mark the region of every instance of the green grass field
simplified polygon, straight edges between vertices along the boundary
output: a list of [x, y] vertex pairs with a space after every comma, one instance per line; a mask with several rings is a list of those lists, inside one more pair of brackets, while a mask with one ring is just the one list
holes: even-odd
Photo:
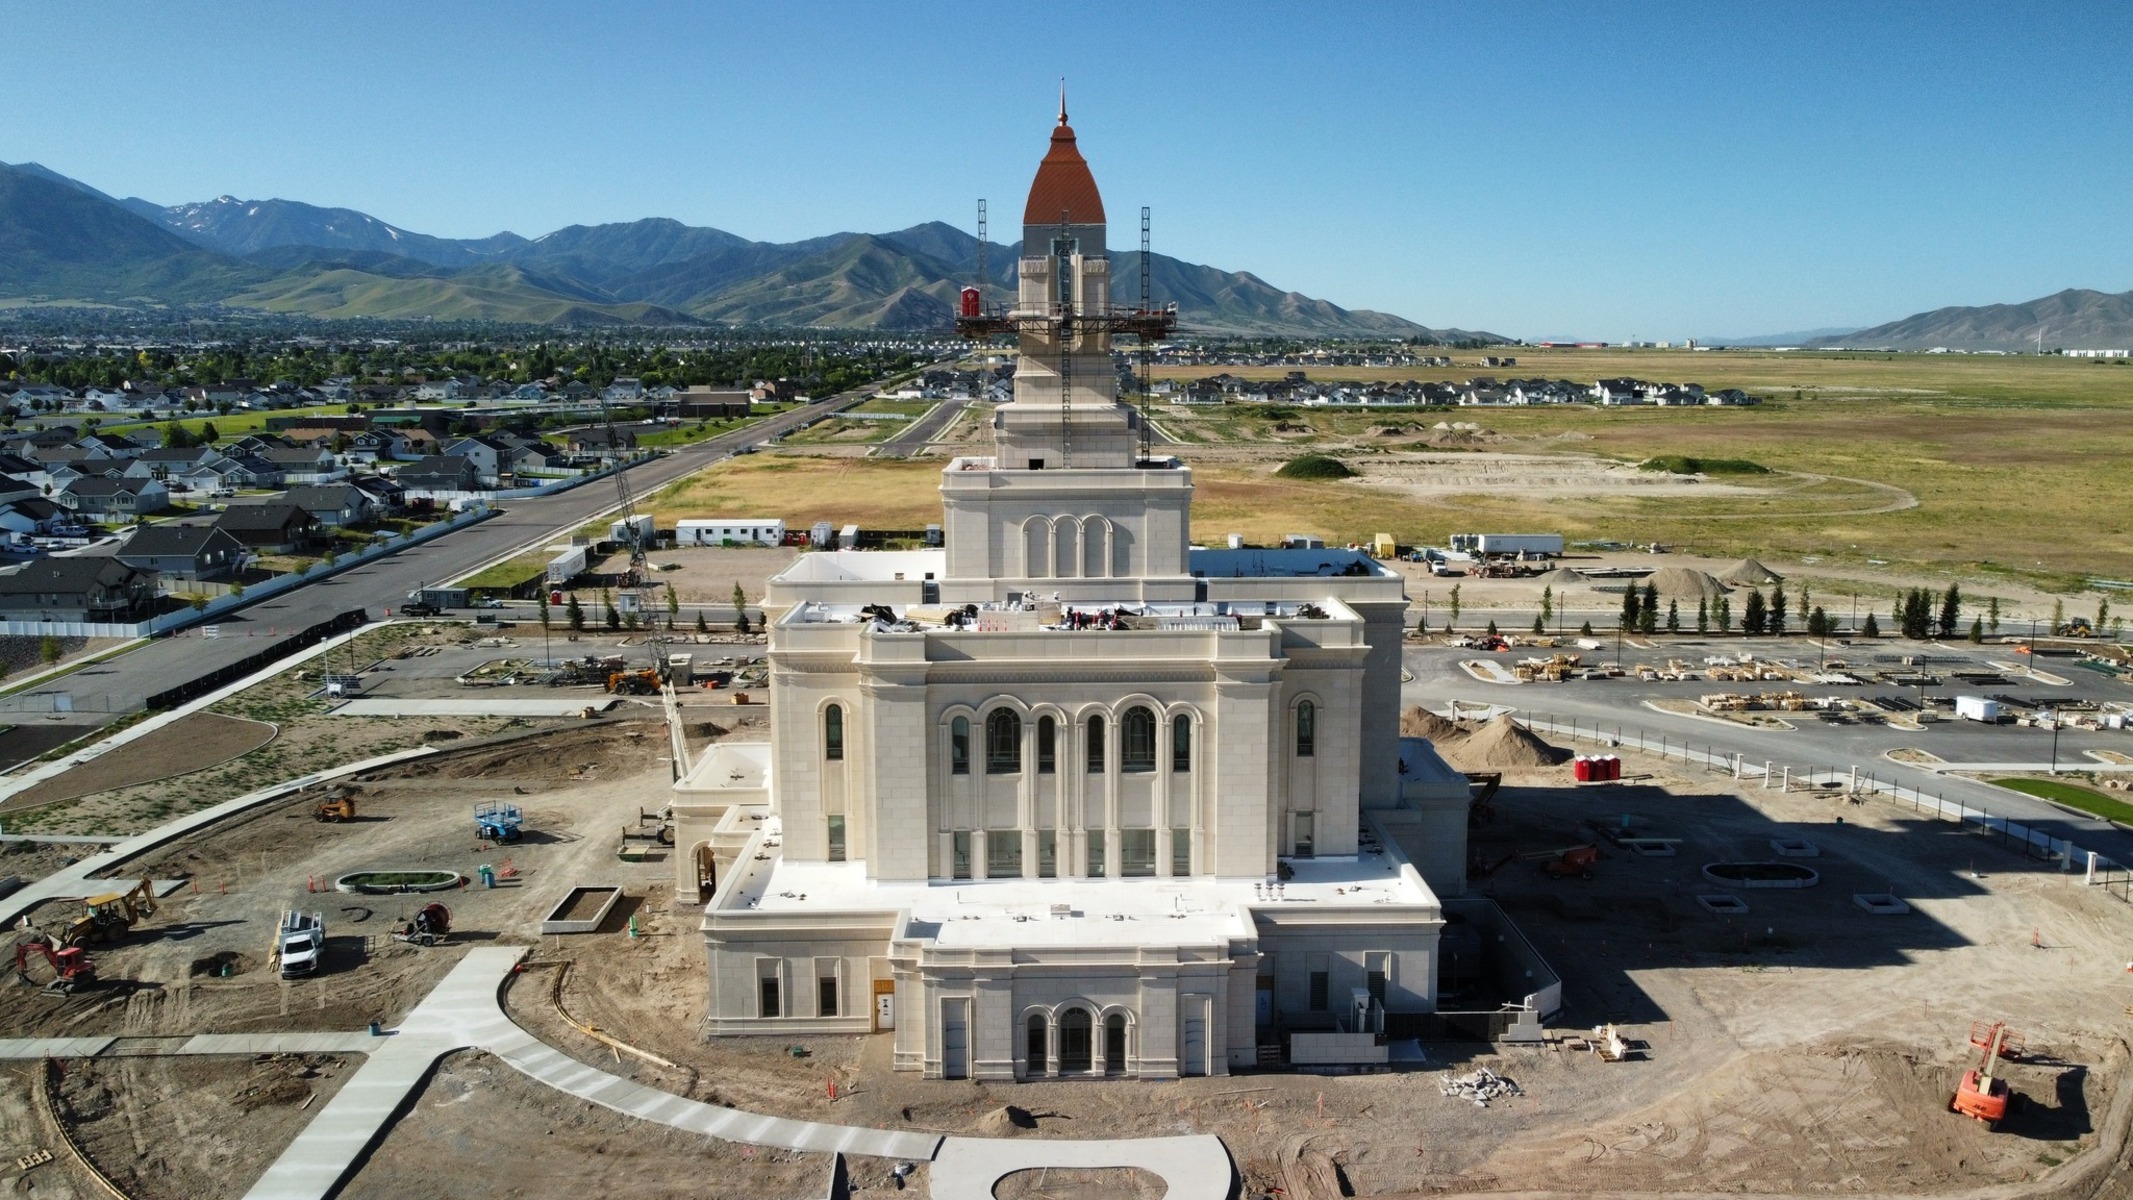
[[2047, 800], [2109, 820], [2124, 823], [2133, 823], [2133, 805], [2086, 787], [2059, 781], [2022, 778], [2003, 778], [1992, 781], [1995, 785]]

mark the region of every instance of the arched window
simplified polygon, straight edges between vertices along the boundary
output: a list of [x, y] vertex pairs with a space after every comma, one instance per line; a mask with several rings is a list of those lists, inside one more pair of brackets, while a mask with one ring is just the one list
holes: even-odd
[[1121, 770], [1128, 772], [1147, 772], [1156, 769], [1156, 726], [1154, 714], [1147, 707], [1137, 706], [1126, 711], [1121, 723]]
[[1295, 721], [1295, 752], [1298, 757], [1311, 757], [1315, 755], [1315, 706], [1312, 701], [1306, 700], [1297, 705]]
[[1038, 721], [1036, 739], [1037, 770], [1039, 774], [1053, 774], [1056, 769], [1056, 756], [1057, 728], [1056, 721], [1050, 716], [1043, 716]]
[[843, 713], [840, 705], [831, 704], [824, 711], [824, 757], [828, 760], [842, 760], [844, 756], [844, 732]]
[[1115, 1013], [1106, 1018], [1104, 1029], [1104, 1070], [1106, 1074], [1122, 1074], [1126, 1069], [1127, 1022], [1123, 1014]]
[[1105, 769], [1105, 752], [1104, 741], [1105, 727], [1104, 718], [1099, 715], [1092, 715], [1087, 719], [1086, 756], [1086, 769], [1088, 773], [1102, 773]]
[[1086, 1009], [1072, 1008], [1061, 1014], [1059, 1025], [1059, 1048], [1060, 1068], [1062, 1072], [1087, 1072], [1092, 1067], [1092, 1021], [1090, 1013]]
[[1047, 1073], [1048, 1043], [1048, 1021], [1042, 1013], [1031, 1013], [1026, 1024], [1027, 1073], [1033, 1076]]
[[1189, 771], [1191, 767], [1192, 726], [1190, 717], [1182, 713], [1173, 717], [1172, 726], [1172, 760], [1173, 770], [1179, 772]]
[[1021, 744], [1022, 724], [1018, 715], [1011, 710], [997, 709], [986, 717], [987, 773], [992, 774], [1011, 774], [1021, 771]]
[[951, 721], [951, 742], [950, 749], [952, 774], [968, 775], [970, 767], [970, 724], [966, 717], [958, 716]]

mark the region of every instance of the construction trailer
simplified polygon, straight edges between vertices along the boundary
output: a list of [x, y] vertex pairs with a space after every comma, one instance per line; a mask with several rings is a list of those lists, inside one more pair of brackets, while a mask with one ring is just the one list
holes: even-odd
[[737, 518], [733, 519], [685, 519], [677, 522], [675, 535], [676, 545], [693, 546], [755, 545], [781, 546], [786, 538], [786, 523], [780, 518]]
[[1958, 718], [1983, 723], [1996, 724], [2001, 722], [2006, 714], [2000, 702], [1989, 698], [1970, 696], [1956, 696], [1955, 701], [1955, 713]]
[[559, 587], [567, 584], [588, 568], [588, 552], [585, 546], [575, 546], [557, 555], [547, 564], [546, 573], [547, 581], [551, 587]]
[[1454, 549], [1482, 555], [1513, 555], [1524, 554], [1536, 556], [1559, 557], [1565, 552], [1565, 540], [1562, 534], [1508, 534], [1481, 533], [1452, 535], [1451, 544]]
[[620, 546], [628, 546], [632, 543], [649, 546], [655, 537], [654, 517], [649, 514], [634, 514], [610, 523], [608, 541]]

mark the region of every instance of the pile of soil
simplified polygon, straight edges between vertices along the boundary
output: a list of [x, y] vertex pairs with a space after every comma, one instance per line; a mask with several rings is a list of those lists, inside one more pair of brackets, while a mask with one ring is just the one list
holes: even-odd
[[1772, 571], [1753, 558], [1746, 558], [1720, 573], [1719, 578], [1728, 584], [1738, 586], [1755, 586], [1782, 581], [1783, 577]]
[[1552, 766], [1572, 758], [1570, 752], [1551, 745], [1507, 716], [1499, 716], [1463, 738], [1456, 749], [1462, 767], [1502, 769]]
[[1547, 585], [1558, 586], [1578, 586], [1587, 585], [1590, 581], [1581, 573], [1569, 567], [1559, 567], [1538, 577], [1536, 581]]
[[1419, 706], [1412, 706], [1402, 713], [1399, 726], [1400, 736], [1426, 738], [1442, 748], [1465, 737], [1469, 731], [1467, 727]]
[[1726, 595], [1727, 587], [1707, 572], [1681, 567], [1669, 567], [1655, 571], [1646, 581], [1661, 597], [1672, 598], [1711, 599]]

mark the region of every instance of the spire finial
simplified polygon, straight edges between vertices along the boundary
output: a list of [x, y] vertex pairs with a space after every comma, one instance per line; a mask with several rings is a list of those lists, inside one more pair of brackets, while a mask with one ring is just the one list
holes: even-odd
[[1061, 77], [1060, 84], [1060, 100], [1059, 123], [1064, 127], [1068, 122], [1068, 117], [1066, 103], [1065, 77]]

